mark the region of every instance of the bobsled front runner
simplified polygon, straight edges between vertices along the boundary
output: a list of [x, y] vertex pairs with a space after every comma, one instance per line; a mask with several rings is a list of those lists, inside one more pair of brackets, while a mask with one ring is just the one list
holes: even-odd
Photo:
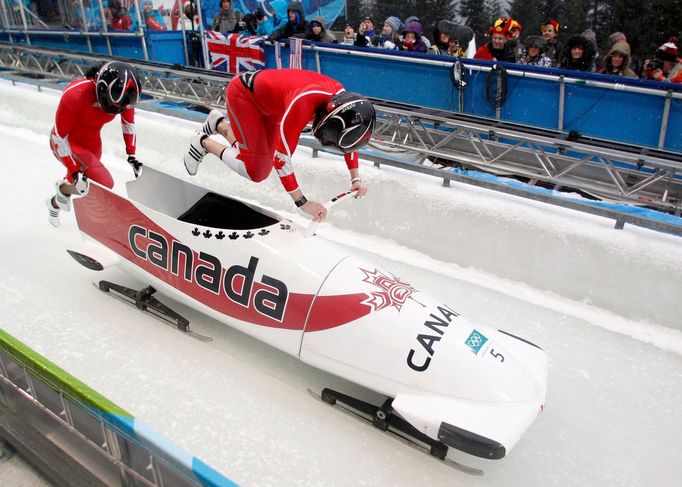
[[91, 269], [101, 269], [104, 265], [92, 265], [106, 254], [116, 254], [107, 261], [120, 262], [156, 288], [225, 323], [255, 337], [314, 366], [391, 397], [391, 410], [423, 437], [484, 458], [501, 458], [513, 447], [545, 404], [547, 361], [546, 353], [530, 342], [507, 333], [467, 322], [452, 306], [418, 290], [409, 283], [317, 235], [308, 237], [304, 227], [255, 205], [229, 198], [146, 167], [142, 177], [127, 184], [128, 200], [92, 182], [87, 196], [73, 201], [78, 225], [97, 252], [83, 256]]

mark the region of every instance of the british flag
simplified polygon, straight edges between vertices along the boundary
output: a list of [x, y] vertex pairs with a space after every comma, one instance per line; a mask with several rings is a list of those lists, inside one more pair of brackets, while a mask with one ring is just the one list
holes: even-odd
[[244, 71], [252, 71], [264, 68], [264, 51], [262, 45], [265, 37], [257, 36], [242, 36], [238, 34], [224, 34], [210, 30], [206, 32], [206, 47], [211, 59], [211, 68], [214, 70], [225, 71], [232, 74], [237, 74]]

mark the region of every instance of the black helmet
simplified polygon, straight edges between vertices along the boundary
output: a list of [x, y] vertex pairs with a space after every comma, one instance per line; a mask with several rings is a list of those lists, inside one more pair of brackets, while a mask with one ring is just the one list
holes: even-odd
[[345, 153], [352, 152], [366, 145], [370, 139], [375, 126], [376, 114], [373, 105], [364, 97], [355, 93], [344, 92], [334, 96], [322, 107], [318, 110], [313, 126], [313, 135], [325, 146], [333, 146]]
[[127, 63], [113, 61], [105, 64], [99, 69], [96, 80], [96, 90], [98, 102], [103, 110], [112, 114], [118, 114], [134, 106], [139, 100], [141, 93], [141, 86], [135, 69]]

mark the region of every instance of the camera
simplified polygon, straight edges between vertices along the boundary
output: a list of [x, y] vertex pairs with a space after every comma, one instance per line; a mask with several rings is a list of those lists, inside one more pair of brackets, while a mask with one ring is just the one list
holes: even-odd
[[663, 69], [663, 61], [659, 59], [655, 58], [653, 59], [648, 61], [647, 65], [647, 69], [654, 70], [654, 71], [658, 69]]

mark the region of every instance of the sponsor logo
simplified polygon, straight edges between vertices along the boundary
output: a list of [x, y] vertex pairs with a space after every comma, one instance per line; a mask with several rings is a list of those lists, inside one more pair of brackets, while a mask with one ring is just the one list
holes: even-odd
[[470, 349], [473, 353], [478, 354], [482, 347], [489, 340], [483, 334], [474, 329], [466, 340], [465, 343]]
[[195, 253], [190, 247], [175, 240], [168, 241], [165, 236], [138, 225], [132, 225], [128, 232], [128, 242], [133, 253], [139, 258], [146, 261], [168, 273], [181, 277], [186, 281], [214, 294], [221, 296], [245, 308], [252, 308], [260, 314], [281, 322], [285, 314], [289, 293], [285, 283], [273, 277], [263, 274], [258, 282], [255, 278], [257, 266], [259, 261], [258, 257], [251, 256], [246, 266], [234, 265], [224, 269], [218, 258], [205, 252]]
[[435, 353], [435, 344], [440, 341], [452, 320], [460, 315], [444, 305], [436, 307], [438, 314], [434, 313], [430, 314], [428, 319], [423, 323], [423, 332], [417, 335], [416, 340], [419, 345], [416, 349], [411, 349], [407, 356], [407, 363], [410, 368], [418, 372], [423, 372], [427, 370]]

